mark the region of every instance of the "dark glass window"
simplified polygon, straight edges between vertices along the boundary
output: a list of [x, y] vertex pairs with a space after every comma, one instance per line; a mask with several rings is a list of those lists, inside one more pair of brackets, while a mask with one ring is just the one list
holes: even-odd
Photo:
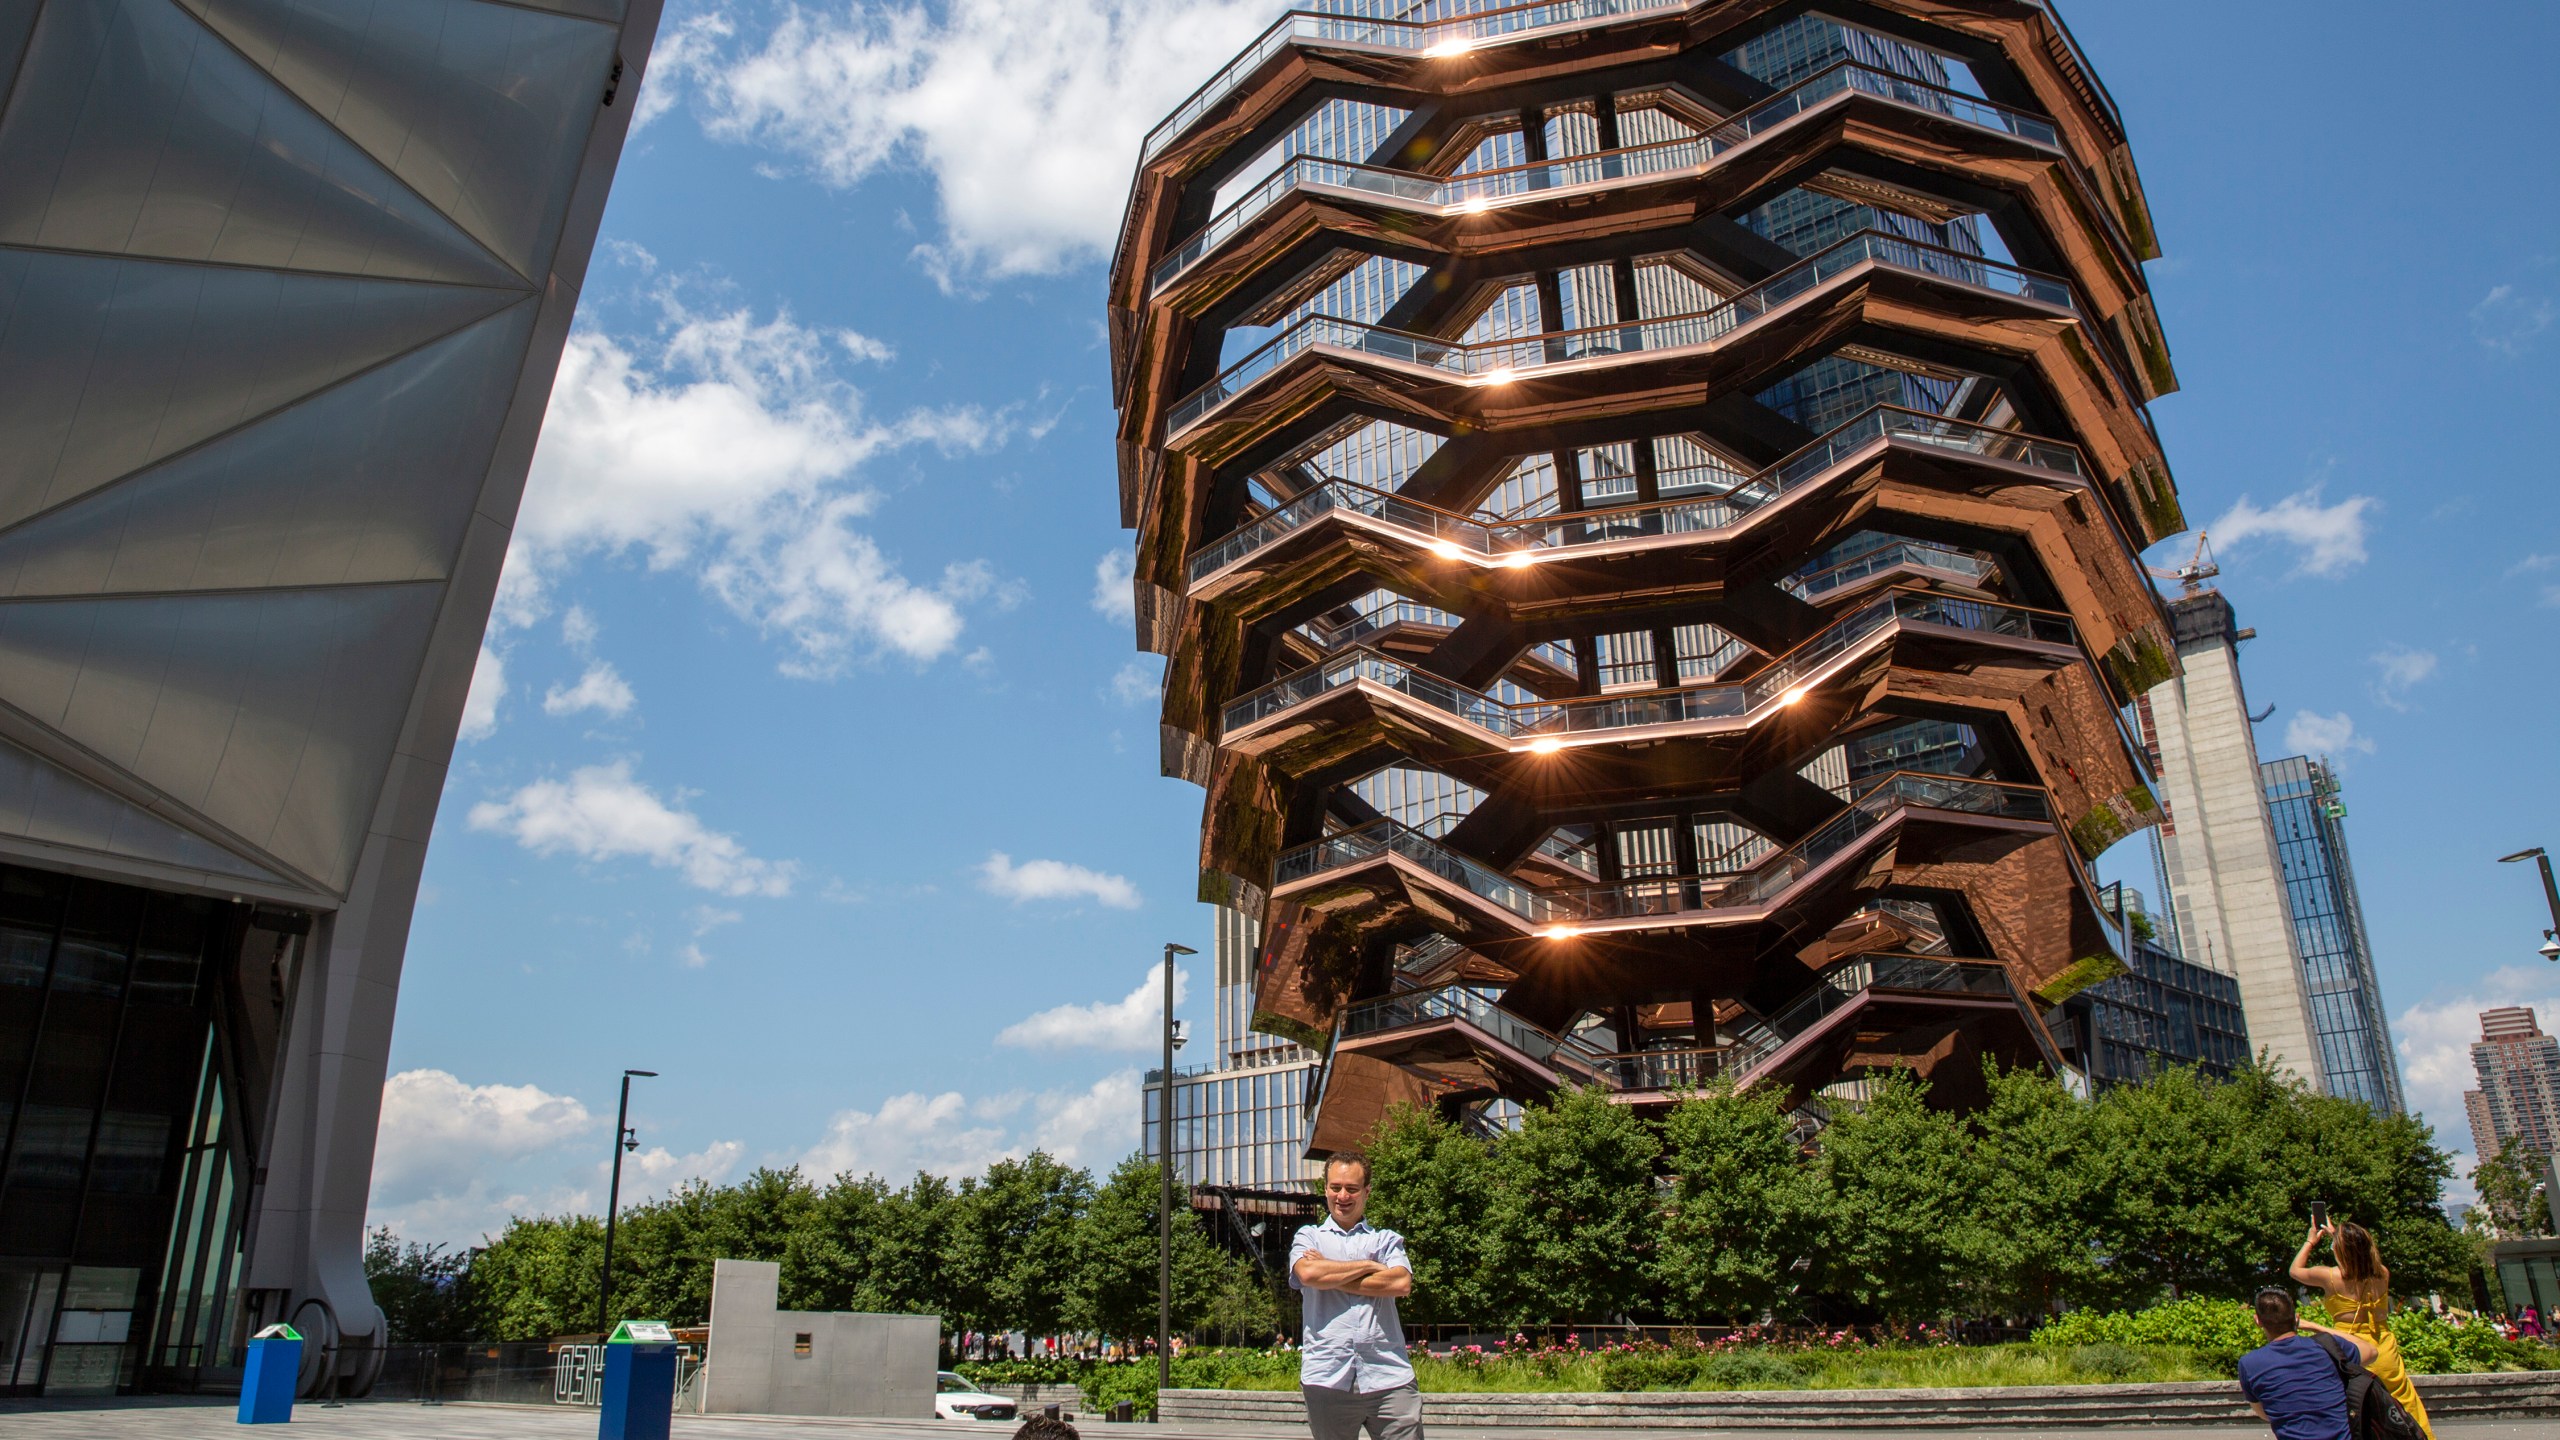
[[59, 992], [113, 996], [121, 993], [126, 982], [137, 916], [135, 912], [141, 892], [94, 882], [82, 882], [75, 887], [56, 954], [54, 987]]
[[181, 1007], [193, 1004], [209, 925], [211, 903], [193, 897], [153, 896], [148, 906], [132, 971], [133, 1000]]
[[167, 1150], [171, 1121], [164, 1115], [109, 1110], [102, 1119], [93, 1152], [95, 1168], [91, 1183], [94, 1189], [108, 1193], [149, 1194], [157, 1190]]
[[18, 1128], [16, 1155], [9, 1179], [10, 1185], [41, 1189], [77, 1189], [82, 1179], [83, 1163], [88, 1151], [93, 1112], [86, 1106], [30, 1104], [22, 1111]]

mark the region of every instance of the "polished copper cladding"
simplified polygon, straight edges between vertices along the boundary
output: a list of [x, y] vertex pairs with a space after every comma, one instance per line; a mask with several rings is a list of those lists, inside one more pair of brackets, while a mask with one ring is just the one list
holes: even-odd
[[1138, 643], [1166, 657], [1163, 768], [1206, 787], [1201, 895], [1262, 919], [1256, 1024], [1327, 1054], [1312, 1148], [1347, 1148], [1399, 1098], [1485, 1119], [1485, 1104], [1582, 1084], [1649, 1105], [1716, 1078], [1782, 1086], [1810, 1117], [1866, 1073], [1907, 1066], [1955, 1106], [1979, 1093], [1980, 1060], [2062, 1063], [2043, 1012], [2116, 967], [2085, 862], [2159, 813], [2120, 710], [2175, 667], [2167, 621], [2136, 556], [2184, 524], [2145, 403], [2176, 385], [2140, 265], [2157, 251], [2117, 114], [2046, 4], [1879, 0], [1828, 7], [1610, 0], [1495, 6], [1439, 1], [1419, 8], [1354, 5], [1287, 15], [1147, 138], [1111, 279], [1122, 520], [1136, 529]]

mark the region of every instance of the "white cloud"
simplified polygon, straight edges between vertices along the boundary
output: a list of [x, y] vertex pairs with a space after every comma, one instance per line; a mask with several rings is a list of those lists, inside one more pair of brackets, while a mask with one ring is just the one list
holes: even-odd
[[815, 9], [789, 8], [773, 31], [734, 48], [709, 27], [679, 29], [684, 57], [671, 68], [662, 49], [650, 85], [680, 67], [710, 134], [764, 143], [799, 159], [825, 184], [849, 187], [888, 167], [922, 170], [933, 180], [944, 228], [942, 243], [918, 247], [919, 257], [945, 286], [969, 276], [1047, 273], [1105, 254], [1113, 243], [1142, 135], [1275, 17], [1268, 0], [951, 0], [942, 6], [841, 0]]
[[1131, 621], [1135, 617], [1134, 576], [1134, 556], [1128, 551], [1115, 549], [1104, 554], [1097, 563], [1091, 605], [1096, 612], [1114, 620]]
[[[689, 1180], [717, 1184], [729, 1178], [746, 1152], [744, 1144], [736, 1140], [717, 1140], [697, 1151], [679, 1155], [662, 1146], [644, 1148], [625, 1154], [619, 1202], [626, 1207], [665, 1196]], [[592, 1178], [593, 1192], [600, 1203], [610, 1180], [610, 1159], [596, 1163]]]
[[787, 670], [831, 674], [855, 657], [891, 653], [922, 663], [949, 653], [965, 628], [964, 606], [999, 589], [983, 561], [954, 562], [932, 583], [911, 582], [893, 557], [853, 523], [877, 509], [879, 495], [853, 482], [864, 461], [905, 447], [928, 446], [947, 454], [975, 453], [1002, 443], [1013, 427], [1009, 412], [918, 410], [886, 422], [866, 415], [860, 395], [834, 374], [835, 358], [885, 359], [885, 347], [852, 331], [827, 332], [799, 325], [786, 314], [760, 321], [745, 310], [696, 314], [670, 286], [659, 293], [665, 319], [655, 339], [638, 340], [581, 330], [569, 338], [525, 497], [501, 601], [511, 617], [538, 617], [548, 577], [581, 555], [638, 553], [655, 569], [688, 571], [741, 617], [792, 640], [799, 653]]
[[600, 635], [600, 626], [583, 606], [573, 605], [562, 615], [561, 630], [563, 642], [571, 648], [582, 653], [589, 652]]
[[2335, 575], [2366, 561], [2367, 513], [2379, 504], [2372, 496], [2351, 496], [2332, 505], [2320, 504], [2321, 486], [2315, 484], [2262, 509], [2245, 495], [2207, 529], [2218, 549], [2231, 549], [2265, 538], [2296, 546], [2301, 553], [2296, 572], [2324, 576]]
[[2391, 645], [2369, 657], [2380, 672], [2375, 695], [2387, 707], [2405, 712], [2408, 708], [2407, 695], [2410, 690], [2433, 676], [2439, 667], [2439, 657], [2435, 652]]
[[[1135, 989], [1116, 1002], [1063, 1005], [1034, 1014], [1005, 1028], [995, 1036], [997, 1044], [1032, 1049], [1152, 1050], [1161, 1045], [1163, 970], [1153, 965], [1145, 971]], [[1177, 965], [1174, 977], [1177, 1011], [1187, 992], [1187, 972]]]
[[503, 655], [484, 644], [480, 647], [460, 724], [458, 739], [475, 743], [493, 734], [498, 724], [500, 707], [508, 691]]
[[2522, 292], [2509, 283], [2495, 286], [2468, 312], [2474, 337], [2484, 346], [2512, 357], [2524, 354], [2555, 319], [2555, 309], [2549, 298]]
[[1056, 860], [1034, 859], [1016, 865], [1006, 852], [992, 852], [978, 869], [982, 888], [1019, 904], [1026, 901], [1089, 898], [1112, 908], [1135, 909], [1141, 905], [1140, 893], [1127, 878]]
[[1136, 657], [1124, 664], [1113, 676], [1109, 688], [1114, 698], [1124, 705], [1135, 705], [1160, 698], [1162, 690], [1161, 674], [1156, 664], [1151, 664], [1146, 657]]
[[2285, 733], [2285, 742], [2289, 752], [2315, 756], [2336, 756], [2352, 753], [2373, 753], [2375, 746], [2370, 738], [2356, 735], [2353, 719], [2343, 712], [2330, 716], [2307, 710], [2292, 715]]
[[679, 954], [683, 962], [688, 968], [702, 968], [708, 964], [710, 958], [703, 950], [699, 942], [717, 928], [738, 923], [744, 918], [742, 912], [703, 905], [694, 908], [690, 915], [693, 924], [692, 943], [688, 943]]
[[730, 896], [788, 894], [797, 866], [754, 857], [734, 836], [709, 829], [697, 816], [666, 801], [632, 778], [628, 761], [578, 769], [566, 781], [544, 780], [528, 784], [503, 800], [480, 802], [468, 815], [472, 829], [512, 835], [523, 846], [545, 856], [565, 851], [590, 862], [636, 856], [660, 867], [679, 870], [695, 887]]
[[1135, 1069], [1110, 1074], [1084, 1090], [1057, 1090], [971, 1099], [954, 1090], [932, 1095], [910, 1092], [889, 1097], [872, 1111], [847, 1109], [834, 1116], [821, 1140], [798, 1159], [803, 1172], [821, 1181], [842, 1173], [878, 1174], [896, 1185], [920, 1170], [957, 1178], [983, 1172], [990, 1164], [1040, 1149], [1067, 1164], [1105, 1168], [1137, 1148], [1140, 1075]]
[[595, 710], [612, 717], [620, 717], [629, 712], [635, 702], [633, 690], [609, 662], [597, 661], [590, 664], [576, 685], [569, 687], [551, 686], [544, 697], [543, 707], [547, 715], [562, 716], [586, 710]]
[[531, 1085], [471, 1085], [441, 1069], [416, 1069], [393, 1075], [384, 1083], [380, 1129], [373, 1170], [373, 1198], [376, 1205], [401, 1206], [462, 1191], [462, 1183], [495, 1162], [518, 1159], [590, 1132], [600, 1120], [574, 1097], [551, 1094]]

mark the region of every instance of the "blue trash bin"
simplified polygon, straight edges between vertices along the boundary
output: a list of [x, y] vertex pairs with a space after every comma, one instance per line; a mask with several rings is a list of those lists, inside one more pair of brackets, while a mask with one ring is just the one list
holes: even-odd
[[245, 1424], [290, 1423], [296, 1393], [303, 1339], [290, 1325], [280, 1323], [264, 1328], [250, 1339], [236, 1423]]
[[618, 1325], [606, 1343], [598, 1440], [670, 1440], [678, 1347], [667, 1324], [657, 1321], [626, 1321]]

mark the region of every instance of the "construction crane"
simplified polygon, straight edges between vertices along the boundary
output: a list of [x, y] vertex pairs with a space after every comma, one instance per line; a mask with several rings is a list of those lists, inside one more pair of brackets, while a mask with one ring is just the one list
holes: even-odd
[[2193, 554], [2187, 564], [2171, 569], [2144, 565], [2145, 572], [2156, 578], [2178, 580], [2182, 586], [2182, 595], [2192, 596], [2206, 588], [2205, 582], [2219, 575], [2219, 569], [2212, 556], [2207, 532], [2199, 529]]

